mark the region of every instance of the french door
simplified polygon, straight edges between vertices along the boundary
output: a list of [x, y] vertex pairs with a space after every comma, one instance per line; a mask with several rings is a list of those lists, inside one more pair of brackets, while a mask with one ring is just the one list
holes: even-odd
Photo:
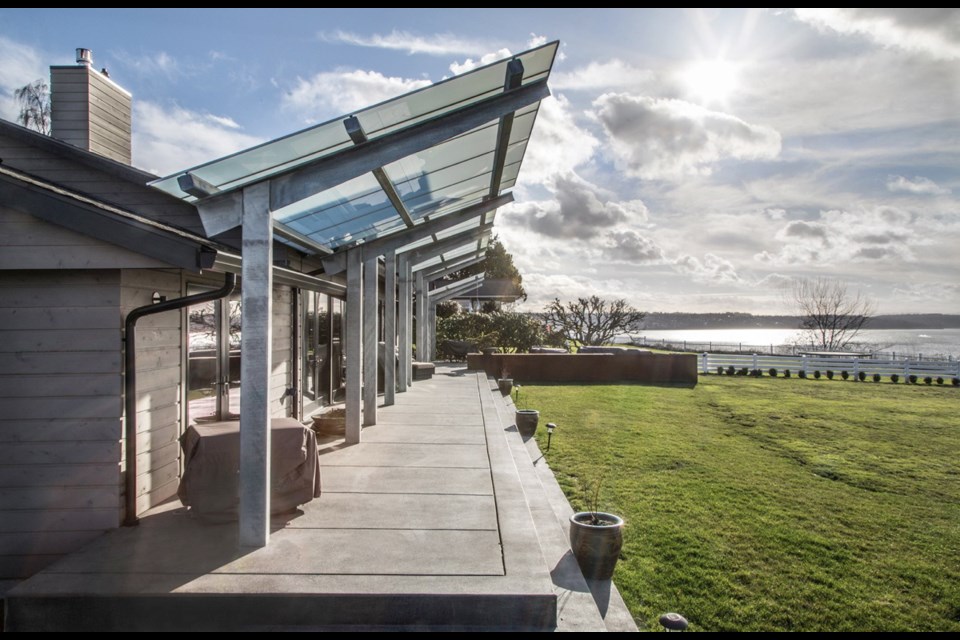
[[[187, 315], [188, 328], [187, 387], [187, 424], [238, 419], [240, 410], [241, 293], [237, 290], [227, 298], [188, 307]], [[192, 284], [187, 287], [189, 296], [210, 288]]]

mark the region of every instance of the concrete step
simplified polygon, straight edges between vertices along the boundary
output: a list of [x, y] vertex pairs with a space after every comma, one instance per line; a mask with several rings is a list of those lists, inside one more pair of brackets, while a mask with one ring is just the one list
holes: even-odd
[[[550, 570], [558, 600], [558, 631], [593, 631], [638, 632], [637, 627], [612, 581], [589, 581], [583, 577], [569, 544], [569, 517], [573, 512], [540, 450], [534, 438], [525, 439], [514, 427], [516, 408], [510, 396], [502, 396], [496, 386], [496, 380], [491, 377], [488, 381], [492, 396], [496, 398], [502, 423], [511, 425], [508, 436], [530, 511], [533, 515], [542, 554]], [[538, 429], [544, 429], [546, 424], [540, 424]]]

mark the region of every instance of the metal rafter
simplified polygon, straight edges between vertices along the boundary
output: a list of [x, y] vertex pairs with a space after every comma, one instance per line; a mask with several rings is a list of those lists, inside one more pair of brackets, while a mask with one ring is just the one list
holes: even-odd
[[[412, 227], [415, 223], [403, 202], [393, 183], [386, 174], [382, 166], [371, 170], [391, 204], [408, 227]], [[351, 115], [342, 122], [349, 136], [355, 145], [361, 145], [367, 143], [368, 139], [357, 116]]]
[[[492, 198], [497, 196], [499, 192], [515, 114], [511, 112], [501, 116], [498, 128], [498, 135], [488, 197]], [[524, 70], [522, 62], [519, 58], [514, 58], [507, 65], [504, 84], [504, 93], [507, 94], [517, 89], [521, 86]]]

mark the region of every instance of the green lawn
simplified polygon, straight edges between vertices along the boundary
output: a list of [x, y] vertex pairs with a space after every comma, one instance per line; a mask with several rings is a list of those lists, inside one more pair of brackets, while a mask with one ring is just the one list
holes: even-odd
[[[541, 421], [559, 424], [547, 458], [575, 509], [584, 509], [590, 484], [603, 475], [600, 508], [621, 514], [626, 520], [624, 551], [614, 578], [637, 622], [655, 630], [658, 615], [671, 610], [684, 614], [695, 630], [960, 631], [960, 389], [942, 387], [706, 375], [694, 389], [630, 385], [523, 385], [520, 407], [540, 409]], [[546, 436], [542, 426], [537, 435], [544, 449]]]

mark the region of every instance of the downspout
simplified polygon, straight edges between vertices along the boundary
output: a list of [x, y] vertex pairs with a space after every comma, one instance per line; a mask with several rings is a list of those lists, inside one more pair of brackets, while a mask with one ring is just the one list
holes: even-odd
[[216, 290], [142, 306], [132, 310], [126, 315], [124, 336], [125, 346], [125, 374], [124, 383], [125, 405], [126, 468], [125, 487], [125, 511], [124, 526], [134, 526], [140, 523], [136, 513], [137, 446], [136, 373], [136, 323], [141, 317], [225, 298], [233, 292], [236, 284], [236, 274], [226, 272], [223, 286]]

